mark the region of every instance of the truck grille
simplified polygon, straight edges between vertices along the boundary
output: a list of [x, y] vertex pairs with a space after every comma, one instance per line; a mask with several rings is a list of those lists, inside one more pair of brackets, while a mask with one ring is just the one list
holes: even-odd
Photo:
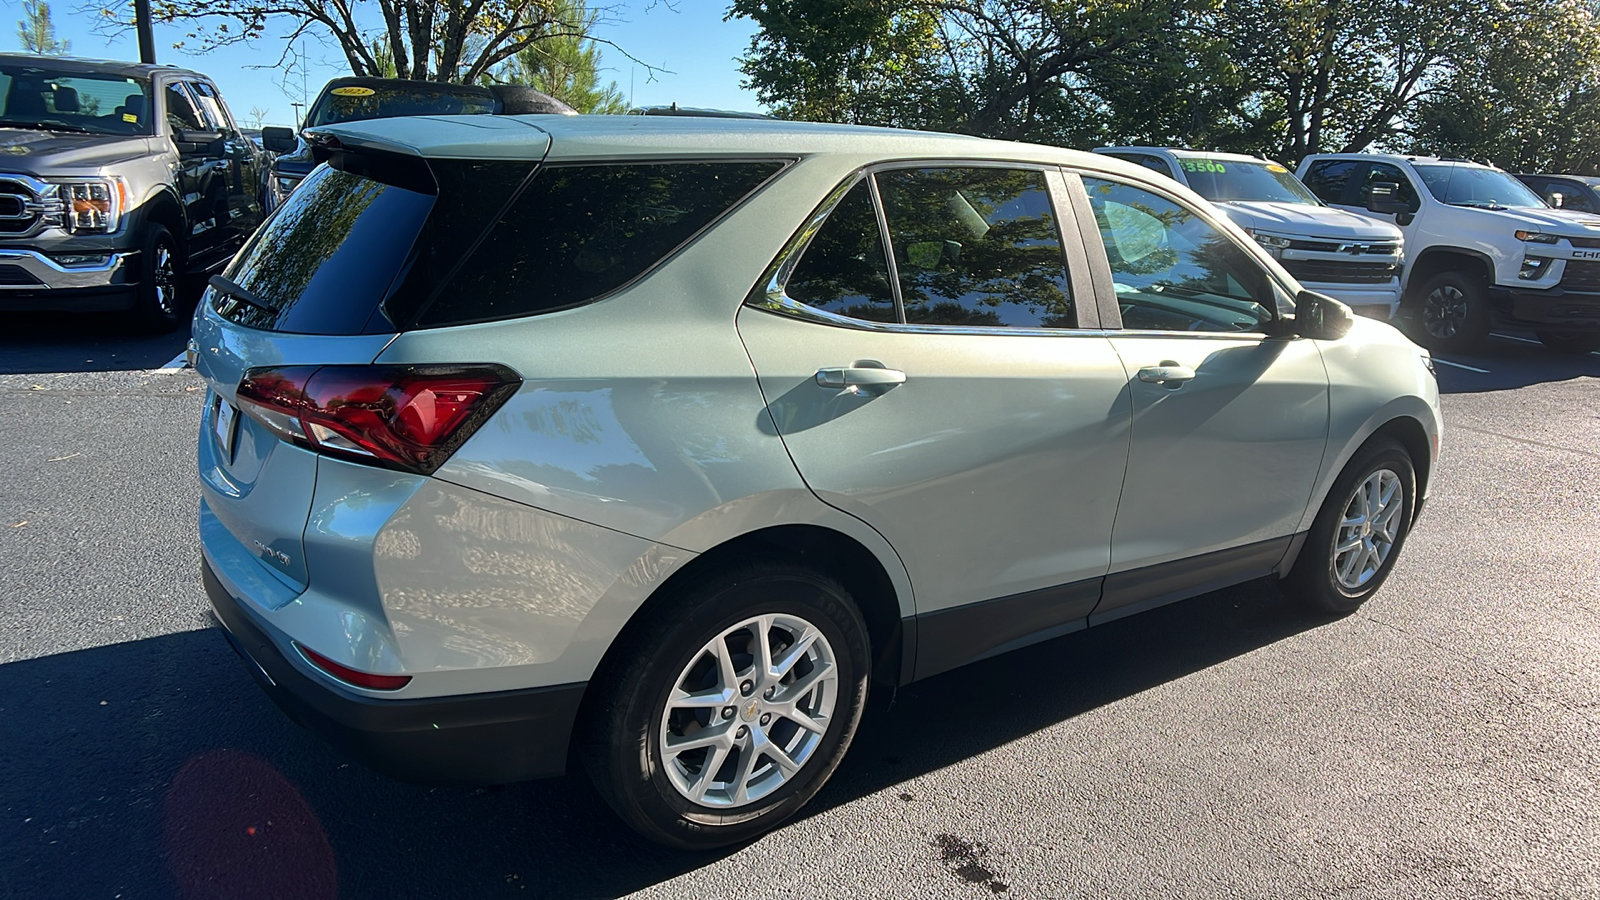
[[1600, 290], [1600, 261], [1568, 261], [1560, 285], [1565, 288], [1588, 291], [1595, 291]]
[[1317, 260], [1282, 260], [1283, 267], [1300, 282], [1358, 284], [1377, 284], [1386, 283], [1396, 276], [1398, 267], [1390, 263], [1367, 263]]
[[27, 232], [33, 228], [39, 217], [36, 212], [30, 212], [28, 208], [29, 202], [34, 199], [33, 192], [25, 185], [11, 180], [0, 180], [0, 234], [15, 234]]

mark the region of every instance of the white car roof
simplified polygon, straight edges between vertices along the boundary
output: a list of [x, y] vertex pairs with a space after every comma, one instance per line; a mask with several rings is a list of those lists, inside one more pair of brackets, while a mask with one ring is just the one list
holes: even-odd
[[911, 159], [919, 156], [1032, 161], [1084, 166], [1111, 171], [1140, 171], [1129, 164], [1060, 148], [939, 133], [845, 125], [762, 120], [630, 115], [466, 115], [375, 119], [314, 128], [312, 133], [333, 136], [349, 146], [369, 146], [434, 158], [539, 159], [561, 160], [704, 156], [761, 156], [842, 153]]

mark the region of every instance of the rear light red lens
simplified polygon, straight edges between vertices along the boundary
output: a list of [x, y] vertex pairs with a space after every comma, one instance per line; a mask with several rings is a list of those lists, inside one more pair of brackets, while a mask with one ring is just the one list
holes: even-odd
[[236, 392], [239, 408], [287, 439], [332, 454], [423, 474], [433, 473], [522, 383], [513, 371], [497, 365], [454, 366], [340, 366], [249, 369]]
[[337, 679], [359, 687], [374, 690], [396, 690], [403, 687], [412, 680], [411, 676], [382, 675], [363, 672], [337, 663], [294, 641], [294, 647], [313, 665]]

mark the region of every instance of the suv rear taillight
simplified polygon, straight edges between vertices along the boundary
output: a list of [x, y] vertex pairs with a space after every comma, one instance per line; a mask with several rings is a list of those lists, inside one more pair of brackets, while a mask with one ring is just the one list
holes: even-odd
[[237, 390], [237, 408], [288, 440], [328, 454], [421, 474], [430, 474], [518, 389], [522, 379], [502, 365], [478, 365], [273, 367], [248, 369]]

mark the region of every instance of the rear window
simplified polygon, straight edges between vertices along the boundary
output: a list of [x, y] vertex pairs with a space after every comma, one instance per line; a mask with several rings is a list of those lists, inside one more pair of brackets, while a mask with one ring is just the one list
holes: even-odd
[[439, 327], [538, 314], [594, 301], [632, 282], [681, 247], [784, 167], [784, 161], [609, 164], [552, 166], [536, 172], [531, 163], [406, 160], [377, 154], [342, 153], [314, 173], [263, 227], [225, 274], [243, 291], [211, 290], [212, 305], [228, 319], [250, 327], [298, 333], [345, 334]]

